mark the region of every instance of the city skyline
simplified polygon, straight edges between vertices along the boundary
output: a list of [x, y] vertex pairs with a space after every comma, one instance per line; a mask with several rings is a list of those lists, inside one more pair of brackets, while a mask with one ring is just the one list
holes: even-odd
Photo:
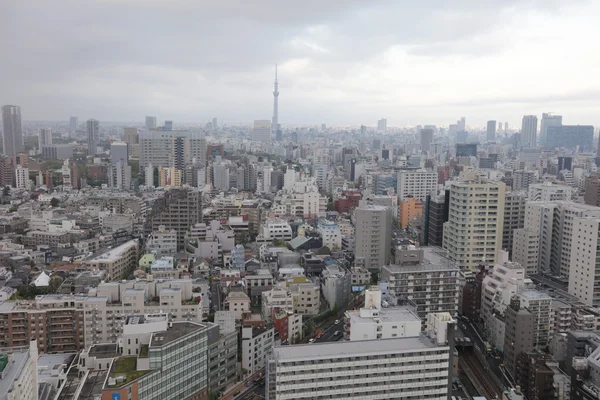
[[[565, 123], [600, 125], [594, 108], [600, 97], [600, 85], [593, 78], [597, 55], [584, 39], [598, 34], [592, 17], [600, 12], [600, 5], [592, 2], [513, 3], [459, 1], [450, 14], [434, 1], [418, 6], [385, 2], [313, 2], [280, 10], [268, 1], [232, 10], [220, 3], [196, 4], [154, 2], [141, 9], [132, 1], [107, 4], [93, 1], [84, 11], [77, 7], [51, 8], [43, 2], [2, 4], [0, 10], [11, 17], [0, 29], [8, 39], [2, 44], [14, 61], [0, 66], [5, 83], [0, 103], [21, 105], [24, 121], [66, 119], [71, 115], [113, 121], [137, 121], [148, 115], [168, 115], [170, 119], [183, 122], [204, 121], [217, 115], [225, 121], [250, 121], [272, 117], [272, 67], [278, 62], [284, 96], [280, 105], [280, 124], [372, 124], [384, 115], [392, 126], [426, 124], [445, 125], [465, 114], [473, 125], [484, 126], [487, 120], [508, 121], [512, 127], [519, 126], [522, 116], [554, 112], [565, 116]], [[554, 54], [562, 46], [578, 56], [563, 62]], [[34, 68], [33, 57], [46, 59], [44, 70]], [[88, 12], [96, 16], [94, 24], [78, 24], [89, 17]], [[35, 28], [11, 36], [21, 25]], [[74, 27], [57, 32], [55, 23]], [[578, 74], [571, 73], [575, 62]]]

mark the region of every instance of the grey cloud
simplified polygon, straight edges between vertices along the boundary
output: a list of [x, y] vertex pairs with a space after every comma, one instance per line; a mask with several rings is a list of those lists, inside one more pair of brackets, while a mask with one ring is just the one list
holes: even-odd
[[[270, 115], [273, 64], [299, 58], [309, 58], [318, 70], [310, 81], [298, 84], [308, 95], [285, 92], [293, 83], [282, 76], [282, 116], [294, 122], [345, 118], [361, 114], [350, 108], [361, 107], [362, 94], [377, 96], [374, 88], [366, 88], [332, 104], [293, 102], [310, 95], [317, 77], [326, 77], [331, 81], [319, 84], [321, 90], [335, 90], [335, 82], [340, 72], [364, 61], [377, 60], [388, 47], [395, 45], [409, 46], [409, 54], [427, 57], [454, 54], [486, 56], [494, 48], [475, 40], [503, 24], [503, 19], [522, 9], [552, 14], [560, 11], [561, 1], [487, 0], [462, 0], [450, 2], [439, 0], [410, 1], [384, 0], [309, 0], [297, 2], [275, 0], [245, 1], [204, 0], [200, 1], [116, 0], [64, 0], [57, 2], [42, 0], [12, 1], [0, 1], [0, 15], [5, 16], [0, 27], [0, 47], [6, 56], [0, 66], [0, 75], [3, 79], [0, 103], [18, 103], [23, 105], [23, 114], [29, 118], [59, 119], [74, 113], [101, 118], [134, 120], [147, 113], [165, 113], [191, 122], [217, 114], [225, 114], [236, 120], [249, 120]], [[292, 46], [293, 39], [304, 39], [309, 46]], [[160, 101], [170, 96], [181, 99], [181, 103]], [[310, 27], [323, 26], [324, 32], [311, 33]], [[318, 46], [328, 51], [315, 51]]]

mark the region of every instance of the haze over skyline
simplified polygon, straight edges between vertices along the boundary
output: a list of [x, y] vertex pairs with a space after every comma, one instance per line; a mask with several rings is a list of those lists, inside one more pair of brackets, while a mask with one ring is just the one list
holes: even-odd
[[334, 0], [323, 2], [315, 0], [285, 4], [274, 1], [245, 2], [199, 1], [89, 1], [84, 8], [79, 1], [67, 0], [56, 4], [39, 0], [0, 2], [0, 13], [5, 16], [0, 32], [0, 43], [5, 55], [0, 71], [2, 86], [0, 104], [21, 105], [23, 120], [67, 120], [70, 115], [114, 121], [143, 121], [145, 114], [181, 122], [204, 121], [217, 116], [227, 123], [272, 117], [274, 65], [279, 63], [279, 122], [284, 124], [373, 124], [384, 116], [390, 126], [427, 123], [446, 125], [465, 115], [469, 125], [483, 126], [488, 119], [510, 122], [511, 127], [519, 127], [523, 115], [553, 112], [563, 115], [565, 124], [599, 124], [600, 81], [595, 77], [600, 55], [594, 41], [600, 31], [594, 17], [600, 14], [600, 3], [591, 1], [456, 1], [451, 4], [437, 0], [424, 1], [419, 3], [378, 0], [367, 2]]

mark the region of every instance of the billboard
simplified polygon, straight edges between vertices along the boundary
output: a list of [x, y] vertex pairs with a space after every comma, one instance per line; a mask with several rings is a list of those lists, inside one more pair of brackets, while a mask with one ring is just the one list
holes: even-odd
[[365, 290], [365, 286], [352, 286], [351, 290], [353, 291], [351, 292], [361, 292]]

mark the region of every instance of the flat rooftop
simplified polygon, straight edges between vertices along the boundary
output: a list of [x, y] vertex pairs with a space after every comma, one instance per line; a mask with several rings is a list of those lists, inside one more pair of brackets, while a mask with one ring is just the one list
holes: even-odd
[[30, 356], [29, 353], [29, 348], [19, 351], [12, 352], [14, 362], [6, 365], [3, 371], [1, 371], [4, 375], [0, 381], [0, 398], [7, 398], [8, 391], [12, 386], [14, 380], [20, 375], [22, 371], [25, 367]]
[[113, 249], [108, 250], [101, 253], [92, 257], [85, 261], [98, 261], [111, 262], [115, 261], [120, 257], [127, 251], [133, 247], [137, 247], [137, 240], [134, 239], [123, 244]]
[[[392, 308], [384, 308], [380, 310], [378, 318], [385, 322], [408, 322], [417, 321], [421, 324], [421, 319], [410, 309], [406, 307], [394, 307]], [[358, 323], [368, 323], [372, 322], [374, 317], [360, 317], [360, 310], [352, 310], [347, 312], [351, 319], [351, 324]]]
[[354, 342], [343, 341], [339, 342], [328, 342], [299, 345], [274, 347], [275, 358], [282, 361], [300, 361], [318, 359], [334, 359], [348, 357], [357, 357], [382, 354], [414, 352], [418, 350], [440, 349], [448, 351], [448, 346], [438, 347], [422, 334], [418, 337], [413, 337], [393, 339], [373, 340]]
[[113, 344], [109, 343], [110, 344], [96, 344], [91, 346], [89, 350], [89, 355], [100, 358], [112, 358], [116, 357], [120, 355], [118, 351], [117, 344]]
[[173, 322], [167, 331], [159, 332], [153, 334], [150, 343], [150, 347], [159, 347], [168, 344], [185, 336], [198, 331], [207, 329], [209, 327], [205, 324], [188, 322]]
[[520, 293], [521, 297], [528, 298], [526, 299], [545, 300], [551, 300], [551, 297], [547, 294], [536, 290], [530, 289], [532, 290], [525, 290]]

